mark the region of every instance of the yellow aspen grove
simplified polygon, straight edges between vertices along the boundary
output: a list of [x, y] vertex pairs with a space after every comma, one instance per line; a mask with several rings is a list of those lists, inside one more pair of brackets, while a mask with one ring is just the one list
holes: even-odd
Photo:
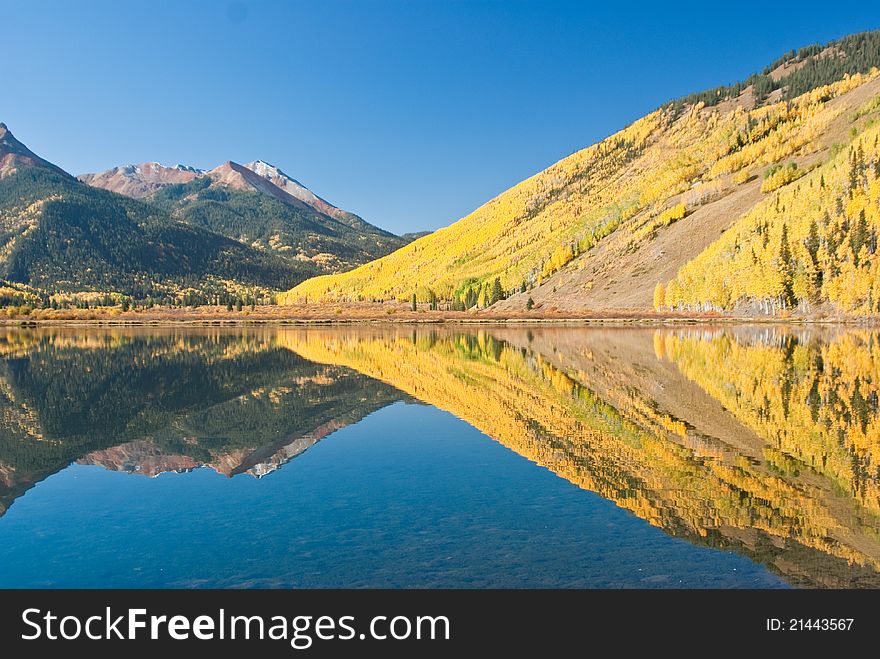
[[[877, 166], [880, 161], [880, 124], [871, 121], [861, 124], [847, 147], [832, 150], [830, 158], [808, 174], [797, 168], [782, 167], [770, 173], [765, 182], [775, 191], [743, 216], [704, 252], [681, 268], [667, 288], [666, 304], [672, 308], [693, 309], [712, 307], [728, 311], [735, 306], [767, 313], [779, 313], [787, 309], [807, 311], [822, 303], [837, 311], [857, 316], [880, 313], [878, 235], [880, 231], [880, 178]], [[877, 110], [869, 110], [866, 115], [878, 115]], [[868, 107], [877, 105], [871, 100]]]

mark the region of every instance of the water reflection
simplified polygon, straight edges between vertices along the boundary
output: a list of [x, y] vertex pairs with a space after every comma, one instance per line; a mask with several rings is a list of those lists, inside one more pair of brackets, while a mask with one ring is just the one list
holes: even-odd
[[619, 329], [515, 328], [414, 330], [402, 327], [233, 331], [14, 331], [0, 341], [0, 512], [26, 488], [73, 460], [147, 475], [207, 465], [229, 475], [246, 472], [259, 477], [285, 463], [332, 431], [396, 400], [415, 398], [455, 414], [506, 446], [582, 488], [596, 492], [665, 531], [698, 544], [733, 549], [763, 563], [794, 584], [824, 587], [880, 586], [880, 495], [878, 397], [880, 354], [877, 332], [781, 328]]
[[282, 346], [271, 333], [91, 331], [11, 332], [0, 340], [0, 505], [0, 514], [28, 487], [73, 461], [148, 475], [207, 466], [231, 476], [244, 471], [259, 477], [271, 472], [330, 433], [406, 396], [392, 387], [347, 368], [310, 362]]

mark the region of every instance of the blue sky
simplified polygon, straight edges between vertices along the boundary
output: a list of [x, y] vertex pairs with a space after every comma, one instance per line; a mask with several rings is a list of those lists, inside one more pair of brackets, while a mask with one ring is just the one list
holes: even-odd
[[346, 2], [192, 1], [162, 2], [0, 0], [4, 59], [0, 119], [34, 151], [73, 173], [104, 170], [117, 164], [153, 160], [210, 168], [228, 159], [243, 162], [261, 158], [280, 167], [332, 202], [394, 232], [432, 229], [451, 223], [518, 181], [613, 132], [671, 98], [746, 77], [791, 48], [880, 27], [880, 6], [874, 3], [798, 4], [794, 12], [789, 3], [648, 3], [460, 2]]

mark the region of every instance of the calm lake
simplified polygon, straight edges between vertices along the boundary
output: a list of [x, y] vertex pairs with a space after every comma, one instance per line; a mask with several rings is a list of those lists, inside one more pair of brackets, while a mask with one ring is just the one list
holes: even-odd
[[475, 327], [396, 327], [177, 329], [7, 329], [0, 337], [0, 587], [586, 587], [839, 588], [880, 587], [880, 333], [865, 330], [773, 326], [653, 328]]

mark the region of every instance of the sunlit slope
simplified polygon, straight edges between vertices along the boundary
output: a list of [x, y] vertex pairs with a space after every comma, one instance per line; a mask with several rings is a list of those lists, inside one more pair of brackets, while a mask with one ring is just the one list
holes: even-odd
[[[668, 104], [603, 141], [566, 158], [508, 190], [464, 218], [389, 255], [351, 271], [305, 281], [281, 298], [286, 301], [407, 299], [413, 294], [426, 301], [432, 292], [442, 299], [488, 306], [487, 286], [498, 276], [506, 298], [500, 308], [524, 308], [529, 296], [538, 304], [563, 308], [651, 307], [655, 284], [673, 279], [678, 269], [714, 242], [720, 232], [808, 170], [829, 159], [833, 143], [848, 142], [851, 128], [862, 132], [870, 118], [853, 118], [854, 109], [880, 94], [877, 69], [813, 87], [798, 96], [786, 99], [780, 88], [756, 104], [752, 87], [719, 104]], [[768, 183], [764, 178], [771, 167], [785, 165]], [[469, 288], [478, 294], [467, 299]]]
[[452, 225], [426, 236], [387, 256], [343, 274], [315, 278], [294, 289], [282, 299], [291, 302], [304, 298], [379, 299], [402, 298], [429, 288], [445, 299], [470, 281], [486, 281], [500, 275], [503, 287], [510, 288], [535, 275], [532, 271], [560, 244], [584, 240], [611, 230], [624, 218], [638, 210], [637, 181], [630, 180], [634, 160], [668, 120], [659, 110], [599, 144], [574, 154], [512, 188]]
[[[286, 332], [278, 339], [307, 359], [351, 367], [461, 417], [497, 441], [584, 489], [592, 490], [668, 532], [710, 545], [735, 547], [759, 558], [798, 583], [830, 585], [875, 585], [880, 582], [880, 541], [877, 517], [860, 502], [838, 492], [829, 481], [782, 472], [761, 460], [760, 440], [748, 451], [693, 432], [690, 424], [663, 411], [650, 397], [627, 384], [608, 379], [601, 396], [588, 386], [597, 375], [572, 366], [565, 370], [554, 365], [555, 360], [576, 364], [577, 354], [546, 356], [489, 336], [402, 332], [396, 335], [353, 331], [348, 333]], [[607, 362], [602, 371], [613, 374], [621, 372], [619, 363]]]
[[861, 315], [880, 313], [880, 255], [877, 251], [880, 217], [880, 95], [875, 95], [852, 114], [855, 118], [850, 135], [832, 150], [831, 158], [809, 173], [782, 168], [764, 181], [765, 188], [775, 188], [728, 231], [678, 273], [667, 285], [663, 305], [671, 308], [727, 311], [734, 309], [772, 313], [787, 311], [843, 313]]

